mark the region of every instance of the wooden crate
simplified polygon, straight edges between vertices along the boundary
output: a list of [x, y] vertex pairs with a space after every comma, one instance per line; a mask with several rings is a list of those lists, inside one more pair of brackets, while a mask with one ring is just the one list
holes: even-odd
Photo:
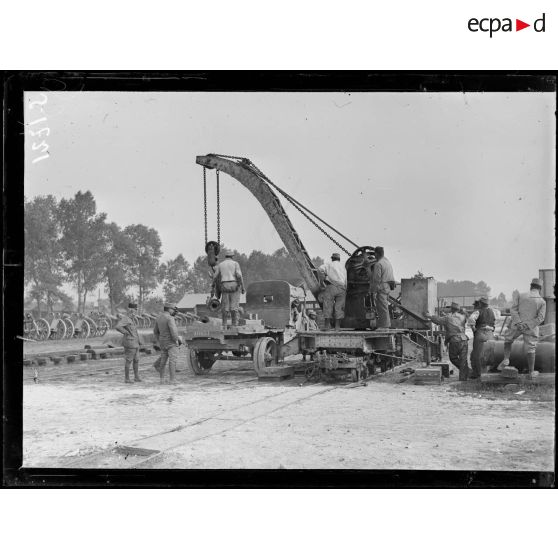
[[429, 367], [427, 368], [421, 368], [415, 369], [414, 378], [415, 384], [420, 385], [424, 385], [428, 384], [433, 385], [437, 385], [441, 384], [442, 378], [442, 367]]

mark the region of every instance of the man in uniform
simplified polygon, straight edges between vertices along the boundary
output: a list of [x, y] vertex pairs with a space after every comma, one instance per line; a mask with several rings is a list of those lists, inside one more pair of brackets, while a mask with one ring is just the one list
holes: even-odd
[[182, 344], [178, 332], [174, 317], [177, 311], [177, 307], [173, 304], [169, 303], [165, 303], [163, 312], [157, 317], [153, 332], [156, 344], [160, 347], [161, 355], [154, 365], [160, 376], [160, 384], [164, 383], [164, 375], [167, 359], [169, 363], [169, 383], [175, 383], [175, 377], [179, 346]]
[[479, 379], [485, 367], [482, 356], [484, 345], [487, 341], [494, 339], [495, 319], [494, 313], [489, 306], [487, 296], [481, 296], [476, 304], [473, 313], [469, 316], [468, 323], [474, 334], [473, 349], [470, 357], [471, 361], [472, 372], [469, 376], [469, 379]]
[[315, 331], [319, 330], [319, 327], [317, 323], [317, 315], [315, 311], [314, 310], [310, 310], [307, 312], [307, 316], [305, 322], [305, 330], [310, 331]]
[[228, 251], [225, 255], [225, 260], [219, 263], [216, 268], [212, 290], [212, 295], [216, 292], [221, 292], [221, 303], [223, 328], [226, 326], [228, 313], [230, 312], [232, 325], [234, 326], [238, 325], [240, 295], [245, 293], [242, 274], [239, 264], [233, 260], [234, 252]]
[[372, 264], [370, 282], [370, 291], [374, 300], [377, 316], [377, 328], [385, 329], [390, 328], [391, 324], [389, 313], [389, 292], [395, 288], [395, 283], [392, 265], [384, 255], [384, 248], [380, 246], [375, 248], [376, 263]]
[[469, 370], [467, 363], [468, 343], [468, 338], [465, 332], [466, 317], [460, 311], [460, 306], [455, 302], [451, 302], [450, 314], [440, 317], [433, 316], [428, 312], [424, 313], [425, 317], [434, 323], [443, 326], [445, 330], [445, 341], [448, 346], [448, 352], [451, 363], [459, 369], [459, 381], [467, 381]]
[[526, 293], [521, 293], [518, 297], [514, 299], [511, 309], [511, 324], [505, 336], [504, 349], [504, 360], [499, 364], [498, 369], [501, 369], [509, 365], [513, 341], [523, 335], [523, 350], [526, 356], [530, 378], [532, 378], [538, 375], [538, 371], [535, 371], [535, 355], [538, 338], [539, 330], [538, 326], [544, 322], [546, 309], [546, 302], [541, 296], [542, 284], [541, 280], [537, 278], [533, 278], [530, 285], [530, 292]]
[[125, 383], [133, 383], [130, 377], [130, 364], [133, 364], [134, 377], [134, 381], [140, 382], [139, 371], [139, 356], [141, 343], [139, 337], [136, 326], [133, 319], [137, 311], [137, 304], [133, 303], [129, 303], [127, 313], [123, 312], [118, 313], [119, 320], [114, 328], [123, 334], [122, 346], [125, 348]]
[[325, 328], [334, 327], [339, 331], [341, 319], [344, 317], [344, 313], [347, 284], [347, 275], [345, 267], [341, 262], [339, 253], [333, 253], [331, 257], [331, 262], [324, 263], [319, 269], [324, 275], [324, 282], [326, 285], [323, 295], [323, 309], [325, 321]]

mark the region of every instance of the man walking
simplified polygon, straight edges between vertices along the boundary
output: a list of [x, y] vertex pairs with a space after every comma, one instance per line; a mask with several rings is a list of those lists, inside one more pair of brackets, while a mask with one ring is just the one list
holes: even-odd
[[481, 374], [484, 370], [485, 366], [482, 356], [484, 345], [487, 341], [494, 339], [495, 317], [493, 310], [489, 306], [487, 296], [481, 296], [477, 304], [477, 307], [469, 317], [468, 324], [474, 332], [473, 350], [470, 357], [471, 361], [472, 372], [469, 376], [469, 379], [475, 379], [480, 378]]
[[212, 295], [216, 292], [221, 292], [221, 301], [222, 319], [223, 327], [227, 326], [227, 317], [230, 312], [231, 318], [232, 326], [238, 325], [240, 295], [245, 293], [242, 274], [239, 264], [233, 260], [234, 255], [232, 251], [227, 251], [225, 255], [225, 260], [221, 262], [217, 265], [212, 288]]
[[541, 297], [542, 281], [537, 278], [533, 278], [530, 285], [530, 292], [526, 293], [521, 293], [518, 297], [514, 299], [511, 309], [511, 324], [505, 336], [504, 345], [504, 360], [499, 364], [498, 369], [501, 369], [509, 365], [513, 341], [523, 335], [523, 351], [526, 356], [530, 378], [533, 378], [538, 375], [538, 371], [535, 371], [535, 355], [539, 332], [539, 325], [544, 322], [546, 309], [546, 301]]
[[459, 369], [459, 381], [467, 381], [469, 370], [467, 363], [468, 343], [468, 338], [465, 332], [466, 317], [460, 311], [459, 303], [451, 302], [450, 314], [440, 317], [433, 316], [428, 312], [424, 313], [424, 316], [435, 324], [443, 326], [445, 330], [445, 341], [448, 346], [448, 352], [451, 363]]
[[174, 383], [175, 379], [176, 367], [178, 355], [178, 350], [181, 343], [174, 317], [177, 311], [177, 307], [173, 304], [169, 303], [165, 303], [163, 312], [157, 317], [153, 332], [156, 344], [160, 347], [161, 355], [154, 365], [160, 376], [160, 383], [164, 384], [164, 375], [167, 362], [169, 362], [169, 383]]
[[133, 303], [129, 303], [127, 313], [122, 312], [118, 314], [119, 320], [114, 328], [123, 335], [122, 345], [125, 351], [125, 383], [133, 383], [130, 377], [130, 365], [133, 364], [134, 378], [134, 382], [140, 382], [139, 371], [139, 365], [140, 341], [136, 326], [134, 322], [134, 317], [137, 311], [137, 304]]
[[340, 323], [344, 316], [344, 312], [347, 286], [347, 275], [345, 267], [341, 262], [339, 253], [333, 253], [331, 257], [331, 261], [324, 264], [319, 268], [324, 275], [324, 282], [326, 285], [323, 295], [323, 310], [325, 321], [325, 329], [329, 329], [330, 326], [338, 330], [340, 329]]
[[384, 255], [384, 248], [378, 245], [375, 249], [376, 262], [372, 265], [370, 281], [370, 292], [374, 300], [377, 316], [376, 324], [378, 329], [383, 329], [390, 328], [391, 324], [389, 313], [389, 292], [395, 288], [395, 283], [392, 265]]

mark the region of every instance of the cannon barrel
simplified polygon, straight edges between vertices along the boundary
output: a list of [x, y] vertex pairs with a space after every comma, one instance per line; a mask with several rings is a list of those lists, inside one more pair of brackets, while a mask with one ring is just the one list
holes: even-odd
[[[555, 371], [555, 341], [542, 341], [537, 344], [536, 350], [535, 369], [544, 373], [550, 373]], [[504, 359], [504, 340], [492, 340], [485, 343], [483, 353], [483, 357], [488, 367], [495, 368]], [[523, 340], [513, 342], [510, 360], [510, 365], [515, 367], [519, 370], [523, 370], [527, 369], [527, 361], [523, 349]]]

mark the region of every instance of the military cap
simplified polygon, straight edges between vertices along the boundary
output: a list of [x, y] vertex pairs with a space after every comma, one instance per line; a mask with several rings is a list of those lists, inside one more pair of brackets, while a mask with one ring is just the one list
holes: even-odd
[[137, 309], [138, 307], [139, 306], [135, 303], [129, 303], [128, 306], [129, 309]]
[[479, 302], [484, 304], [488, 305], [489, 301], [487, 296], [482, 296], [479, 298]]
[[451, 308], [454, 309], [458, 309], [459, 311], [460, 307], [459, 304], [457, 302], [453, 301], [451, 303]]
[[225, 253], [225, 257], [234, 257], [234, 252], [231, 250], [227, 250]]
[[177, 310], [177, 306], [173, 303], [167, 302], [163, 304], [164, 309], [173, 309]]
[[543, 285], [541, 280], [538, 278], [534, 278], [531, 280], [531, 284], [538, 286], [542, 288]]
[[339, 259], [339, 261], [341, 257], [339, 253], [332, 253], [331, 258], [334, 259]]
[[308, 313], [308, 316], [315, 316], [317, 315], [315, 311], [314, 310], [310, 310]]

